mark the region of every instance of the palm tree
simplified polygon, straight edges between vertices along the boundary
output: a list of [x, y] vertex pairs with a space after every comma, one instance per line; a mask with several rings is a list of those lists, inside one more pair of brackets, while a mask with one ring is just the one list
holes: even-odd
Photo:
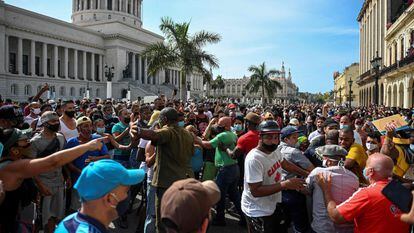
[[265, 98], [265, 94], [267, 94], [267, 98], [272, 98], [277, 89], [282, 89], [282, 88], [281, 84], [277, 81], [269, 78], [272, 76], [280, 73], [279, 71], [275, 70], [271, 70], [267, 71], [266, 66], [264, 61], [263, 63], [258, 66], [249, 66], [248, 71], [252, 73], [252, 74], [248, 83], [245, 88], [246, 90], [250, 92], [255, 93], [259, 92], [259, 91], [261, 87], [262, 97], [262, 105], [266, 104]]
[[189, 33], [190, 22], [176, 23], [169, 17], [161, 18], [160, 30], [165, 34], [166, 42], [159, 42], [151, 45], [142, 53], [148, 60], [148, 75], [155, 75], [159, 70], [166, 69], [169, 67], [177, 67], [181, 70], [180, 81], [180, 97], [185, 101], [186, 91], [186, 77], [193, 72], [197, 72], [202, 74], [206, 79], [206, 74], [210, 72], [203, 65], [207, 65], [214, 68], [218, 68], [218, 61], [215, 56], [204, 51], [202, 48], [208, 44], [217, 43], [222, 39], [219, 34], [201, 31], [191, 35]]
[[211, 85], [211, 87], [214, 91], [218, 89], [220, 90], [224, 89], [225, 85], [224, 80], [223, 80], [221, 75], [218, 75], [215, 80], [212, 80]]

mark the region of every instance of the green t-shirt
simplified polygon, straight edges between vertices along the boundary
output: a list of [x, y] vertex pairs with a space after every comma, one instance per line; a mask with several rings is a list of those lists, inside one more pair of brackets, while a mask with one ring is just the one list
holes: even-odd
[[[130, 154], [130, 150], [124, 150], [114, 149], [114, 155], [117, 156], [117, 160], [122, 160], [129, 161]], [[129, 126], [122, 123], [123, 122], [119, 122], [113, 126], [112, 130], [112, 134], [117, 133], [121, 133], [125, 131], [127, 127]], [[131, 140], [130, 136], [129, 135], [125, 135], [119, 142], [119, 144], [126, 146], [130, 144]]]
[[218, 167], [227, 166], [232, 165], [237, 163], [237, 161], [231, 158], [225, 151], [221, 151], [218, 147], [218, 146], [220, 142], [226, 146], [228, 148], [232, 150], [235, 148], [237, 141], [237, 135], [234, 133], [230, 131], [226, 131], [219, 134], [214, 138], [210, 141], [211, 146], [216, 149], [215, 154], [215, 166]]

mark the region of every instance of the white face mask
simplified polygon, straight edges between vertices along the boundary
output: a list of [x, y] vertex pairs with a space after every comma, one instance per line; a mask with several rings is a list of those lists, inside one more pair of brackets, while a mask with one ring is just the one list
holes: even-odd
[[378, 145], [376, 144], [370, 143], [366, 143], [366, 147], [368, 151], [371, 151], [377, 149]]
[[41, 112], [40, 108], [35, 108], [34, 110], [33, 108], [33, 113], [37, 115], [39, 115]]

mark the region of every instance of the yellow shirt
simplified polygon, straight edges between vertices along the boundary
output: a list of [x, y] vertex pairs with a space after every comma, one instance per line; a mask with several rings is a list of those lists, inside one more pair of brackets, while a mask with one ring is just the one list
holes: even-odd
[[362, 169], [365, 167], [368, 157], [366, 153], [364, 148], [359, 144], [354, 143], [350, 148], [347, 156], [345, 157], [351, 159], [357, 162], [361, 169]]

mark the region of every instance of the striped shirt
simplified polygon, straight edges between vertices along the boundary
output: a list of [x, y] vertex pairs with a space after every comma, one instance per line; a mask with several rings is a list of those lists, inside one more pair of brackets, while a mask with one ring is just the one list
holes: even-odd
[[55, 232], [56, 233], [107, 233], [108, 231], [104, 225], [97, 220], [93, 218], [77, 212], [77, 213], [72, 214], [65, 218], [58, 226]]

